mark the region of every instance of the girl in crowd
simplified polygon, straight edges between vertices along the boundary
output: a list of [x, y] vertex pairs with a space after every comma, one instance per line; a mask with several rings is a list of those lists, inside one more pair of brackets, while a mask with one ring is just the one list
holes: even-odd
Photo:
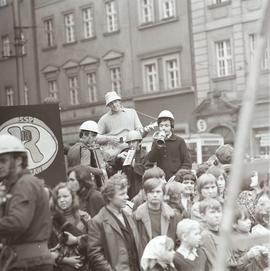
[[90, 216], [86, 212], [79, 210], [78, 199], [75, 193], [70, 188], [67, 183], [60, 183], [53, 189], [53, 204], [52, 208], [53, 216], [53, 230], [50, 241], [52, 249], [51, 250], [55, 259], [56, 266], [56, 270], [60, 271], [87, 270], [87, 264], [85, 264], [84, 259], [87, 254], [87, 242], [88, 224], [90, 220]]
[[79, 203], [80, 209], [85, 211], [92, 217], [94, 217], [105, 204], [102, 196], [100, 192], [96, 190], [96, 185], [92, 178], [92, 173], [88, 166], [79, 165], [72, 168], [68, 171], [68, 185], [72, 191], [76, 193], [79, 198]]
[[173, 249], [174, 249], [174, 244], [173, 240], [168, 237], [164, 235], [160, 236], [158, 236], [154, 238], [149, 242], [145, 248], [141, 261], [141, 267], [142, 267], [144, 271], [172, 271], [174, 270], [173, 265], [173, 258], [175, 253]]
[[249, 213], [250, 218], [253, 226], [256, 224], [255, 209], [256, 206], [258, 202], [258, 200], [263, 193], [263, 191], [261, 187], [262, 181], [257, 171], [253, 171], [250, 178], [249, 179], [249, 187], [245, 190], [240, 193], [237, 200], [239, 205], [246, 207]]
[[221, 168], [216, 166], [212, 166], [208, 169], [207, 173], [211, 174], [216, 178], [217, 182], [219, 197], [222, 202], [224, 201], [226, 186], [226, 176], [225, 171]]
[[176, 174], [175, 178], [174, 180], [181, 183], [184, 187], [184, 189], [181, 194], [181, 203], [184, 208], [188, 218], [189, 217], [191, 216], [191, 206], [193, 205], [195, 193], [196, 176], [190, 170], [180, 169]]
[[199, 205], [200, 201], [201, 201], [208, 198], [212, 198], [217, 199], [219, 195], [218, 194], [218, 190], [217, 181], [215, 177], [211, 174], [207, 173], [204, 173], [198, 178], [197, 183], [197, 200], [194, 201], [196, 202], [192, 205], [191, 212], [191, 219], [193, 219], [197, 220], [201, 223], [201, 218], [199, 210]]

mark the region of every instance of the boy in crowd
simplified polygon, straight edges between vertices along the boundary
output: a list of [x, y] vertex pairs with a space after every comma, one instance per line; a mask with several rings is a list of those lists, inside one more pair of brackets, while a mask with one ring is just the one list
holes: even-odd
[[188, 219], [184, 219], [177, 224], [177, 236], [181, 243], [180, 247], [176, 251], [174, 258], [174, 265], [177, 271], [185, 270], [192, 271], [204, 271], [208, 270], [207, 258], [205, 252], [199, 247], [201, 240], [201, 230], [199, 222], [195, 220]]
[[144, 249], [148, 242], [155, 237], [161, 235], [166, 235], [172, 239], [175, 243], [176, 237], [176, 224], [180, 221], [181, 217], [179, 217], [169, 205], [164, 202], [165, 186], [164, 182], [160, 179], [156, 178], [146, 180], [143, 185], [146, 198], [146, 202], [139, 206], [137, 210], [134, 213], [134, 217], [137, 224], [138, 230], [141, 237], [141, 241], [143, 249]]
[[[142, 184], [147, 180], [153, 178], [158, 178], [162, 179], [163, 182], [166, 183], [164, 171], [160, 168], [155, 166], [155, 167], [150, 168], [145, 171], [142, 177]], [[134, 202], [133, 208], [133, 212], [135, 212], [138, 207], [146, 201], [146, 198], [145, 193], [143, 187], [132, 200], [133, 204]]]
[[200, 215], [204, 223], [204, 229], [202, 232], [202, 248], [206, 254], [209, 262], [209, 270], [213, 270], [214, 265], [216, 258], [216, 254], [218, 249], [219, 241], [219, 230], [220, 224], [222, 217], [222, 208], [220, 203], [218, 200], [211, 198], [206, 198], [205, 200], [201, 201], [199, 205], [199, 209]]
[[149, 152], [148, 157], [150, 162], [157, 162], [157, 166], [163, 169], [166, 176], [166, 180], [169, 180], [178, 170], [182, 168], [187, 169], [191, 169], [191, 158], [184, 139], [174, 134], [174, 117], [172, 113], [167, 110], [163, 110], [159, 115], [157, 120], [160, 134], [162, 134], [162, 141], [165, 143], [161, 145], [158, 142], [157, 138], [154, 137], [154, 141], [152, 145], [151, 151]]

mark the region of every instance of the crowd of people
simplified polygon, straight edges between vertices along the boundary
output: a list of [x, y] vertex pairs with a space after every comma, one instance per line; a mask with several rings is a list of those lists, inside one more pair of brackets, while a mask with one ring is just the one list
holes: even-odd
[[[233, 147], [229, 145], [220, 145], [210, 158], [196, 168], [192, 168], [191, 158], [185, 141], [174, 133], [174, 116], [169, 110], [163, 110], [157, 118], [158, 132], [154, 133], [151, 150], [147, 153], [141, 146], [142, 141], [152, 128], [142, 126], [135, 110], [123, 107], [120, 96], [114, 92], [108, 92], [105, 97], [109, 111], [100, 119], [99, 123], [89, 120], [81, 124], [78, 142], [68, 149], [66, 157], [67, 177], [53, 188], [47, 187], [45, 182], [31, 175], [27, 169], [28, 161], [26, 148], [20, 140], [10, 135], [0, 135], [0, 240], [1, 244], [0, 261], [0, 270], [25, 271], [73, 271], [77, 270], [106, 271], [215, 271], [215, 263], [220, 242], [220, 227], [223, 217], [223, 207], [228, 198], [227, 189], [233, 154]], [[231, 240], [241, 240], [232, 242], [225, 253], [227, 270], [244, 271], [270, 270], [270, 209], [269, 168], [265, 172], [251, 171], [239, 196], [235, 206]]]

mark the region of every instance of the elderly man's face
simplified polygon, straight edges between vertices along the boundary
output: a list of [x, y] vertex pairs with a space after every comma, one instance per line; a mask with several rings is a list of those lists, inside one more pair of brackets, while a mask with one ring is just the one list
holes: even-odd
[[127, 193], [128, 189], [127, 187], [124, 188], [116, 191], [116, 192], [113, 198], [111, 199], [110, 204], [114, 206], [117, 209], [121, 209], [125, 207], [128, 199], [129, 198]]
[[121, 102], [120, 100], [117, 100], [113, 101], [110, 103], [108, 105], [112, 112], [119, 112], [121, 110], [122, 106]]

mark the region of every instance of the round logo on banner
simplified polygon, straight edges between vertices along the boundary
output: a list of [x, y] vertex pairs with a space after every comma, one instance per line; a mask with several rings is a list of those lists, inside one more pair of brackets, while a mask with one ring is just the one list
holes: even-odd
[[29, 116], [22, 116], [20, 117], [13, 118], [7, 121], [0, 126], [0, 134], [6, 134], [8, 133], [20, 139], [23, 143], [27, 151], [28, 157], [28, 167], [33, 174], [39, 174], [50, 166], [54, 161], [58, 151], [58, 143], [57, 139], [52, 131], [44, 122], [37, 118]]

